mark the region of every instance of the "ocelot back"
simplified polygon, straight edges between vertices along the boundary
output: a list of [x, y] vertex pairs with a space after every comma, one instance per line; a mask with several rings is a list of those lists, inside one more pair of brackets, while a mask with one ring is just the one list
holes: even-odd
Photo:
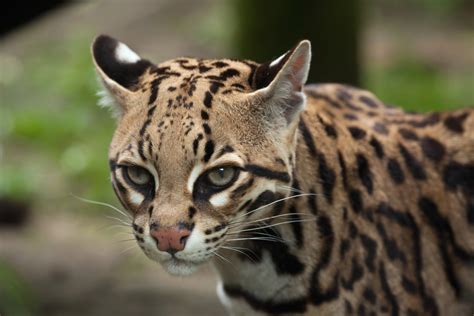
[[413, 114], [385, 105], [370, 92], [337, 84], [305, 85], [310, 64], [310, 42], [303, 41], [276, 60], [262, 64], [246, 60], [178, 58], [156, 65], [140, 57], [124, 44], [106, 36], [99, 36], [92, 45], [93, 57], [108, 102], [116, 114], [118, 123], [110, 148], [109, 158], [113, 186], [120, 201], [133, 217], [133, 231], [139, 246], [149, 258], [158, 262], [170, 273], [183, 276], [194, 272], [201, 264], [212, 261], [219, 274], [218, 296], [231, 315], [301, 314], [320, 315], [470, 315], [474, 310], [474, 108], [445, 113]]

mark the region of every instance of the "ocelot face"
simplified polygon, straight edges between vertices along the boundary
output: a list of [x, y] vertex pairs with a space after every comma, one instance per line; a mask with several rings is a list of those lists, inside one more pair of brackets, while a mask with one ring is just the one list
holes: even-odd
[[303, 42], [273, 62], [260, 65], [249, 61], [186, 59], [182, 58], [155, 65], [141, 58], [125, 45], [107, 36], [98, 36], [92, 47], [94, 60], [106, 94], [113, 105], [118, 118], [118, 124], [111, 144], [109, 157], [113, 187], [121, 203], [133, 215], [133, 232], [139, 245], [148, 257], [160, 263], [172, 274], [184, 275], [192, 273], [201, 264], [214, 257], [219, 251], [239, 240], [247, 230], [262, 222], [270, 215], [265, 206], [287, 196], [294, 159], [295, 133], [299, 113], [304, 105], [304, 95], [301, 90], [307, 76], [310, 57], [309, 42]]

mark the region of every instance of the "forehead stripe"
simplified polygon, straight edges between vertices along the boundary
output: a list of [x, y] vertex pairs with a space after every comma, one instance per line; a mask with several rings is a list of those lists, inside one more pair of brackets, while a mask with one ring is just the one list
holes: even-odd
[[249, 172], [257, 176], [262, 177], [273, 180], [279, 180], [284, 182], [288, 182], [292, 179], [290, 179], [290, 175], [286, 172], [275, 171], [264, 167], [253, 164], [249, 164], [245, 166], [245, 169]]

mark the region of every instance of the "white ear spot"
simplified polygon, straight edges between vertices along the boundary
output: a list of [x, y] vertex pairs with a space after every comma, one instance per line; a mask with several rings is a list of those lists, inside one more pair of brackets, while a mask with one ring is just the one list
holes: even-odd
[[188, 192], [192, 193], [193, 191], [193, 187], [195, 182], [201, 173], [203, 169], [203, 165], [199, 163], [200, 164], [196, 164], [192, 170], [188, 179], [187, 186]]
[[118, 44], [115, 50], [115, 56], [118, 61], [124, 63], [135, 63], [140, 60], [140, 57], [134, 52], [126, 45], [122, 43], [118, 43]]
[[276, 59], [271, 62], [269, 66], [272, 67], [273, 67], [279, 64], [280, 61], [285, 57], [286, 53], [282, 55]]
[[226, 192], [223, 192], [216, 194], [209, 199], [209, 202], [215, 207], [220, 207], [224, 206], [229, 202], [228, 193]]
[[144, 196], [143, 195], [133, 191], [130, 191], [129, 194], [129, 199], [132, 204], [136, 206], [138, 206], [143, 202], [144, 198]]

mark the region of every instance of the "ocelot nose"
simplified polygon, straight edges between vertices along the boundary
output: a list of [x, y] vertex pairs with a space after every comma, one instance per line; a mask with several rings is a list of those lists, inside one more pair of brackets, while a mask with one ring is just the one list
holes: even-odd
[[160, 251], [165, 251], [171, 254], [175, 254], [175, 253], [184, 249], [189, 236], [190, 236], [191, 232], [189, 229], [182, 227], [177, 226], [173, 227], [160, 227], [152, 228], [150, 232], [151, 236], [156, 240], [157, 246]]

